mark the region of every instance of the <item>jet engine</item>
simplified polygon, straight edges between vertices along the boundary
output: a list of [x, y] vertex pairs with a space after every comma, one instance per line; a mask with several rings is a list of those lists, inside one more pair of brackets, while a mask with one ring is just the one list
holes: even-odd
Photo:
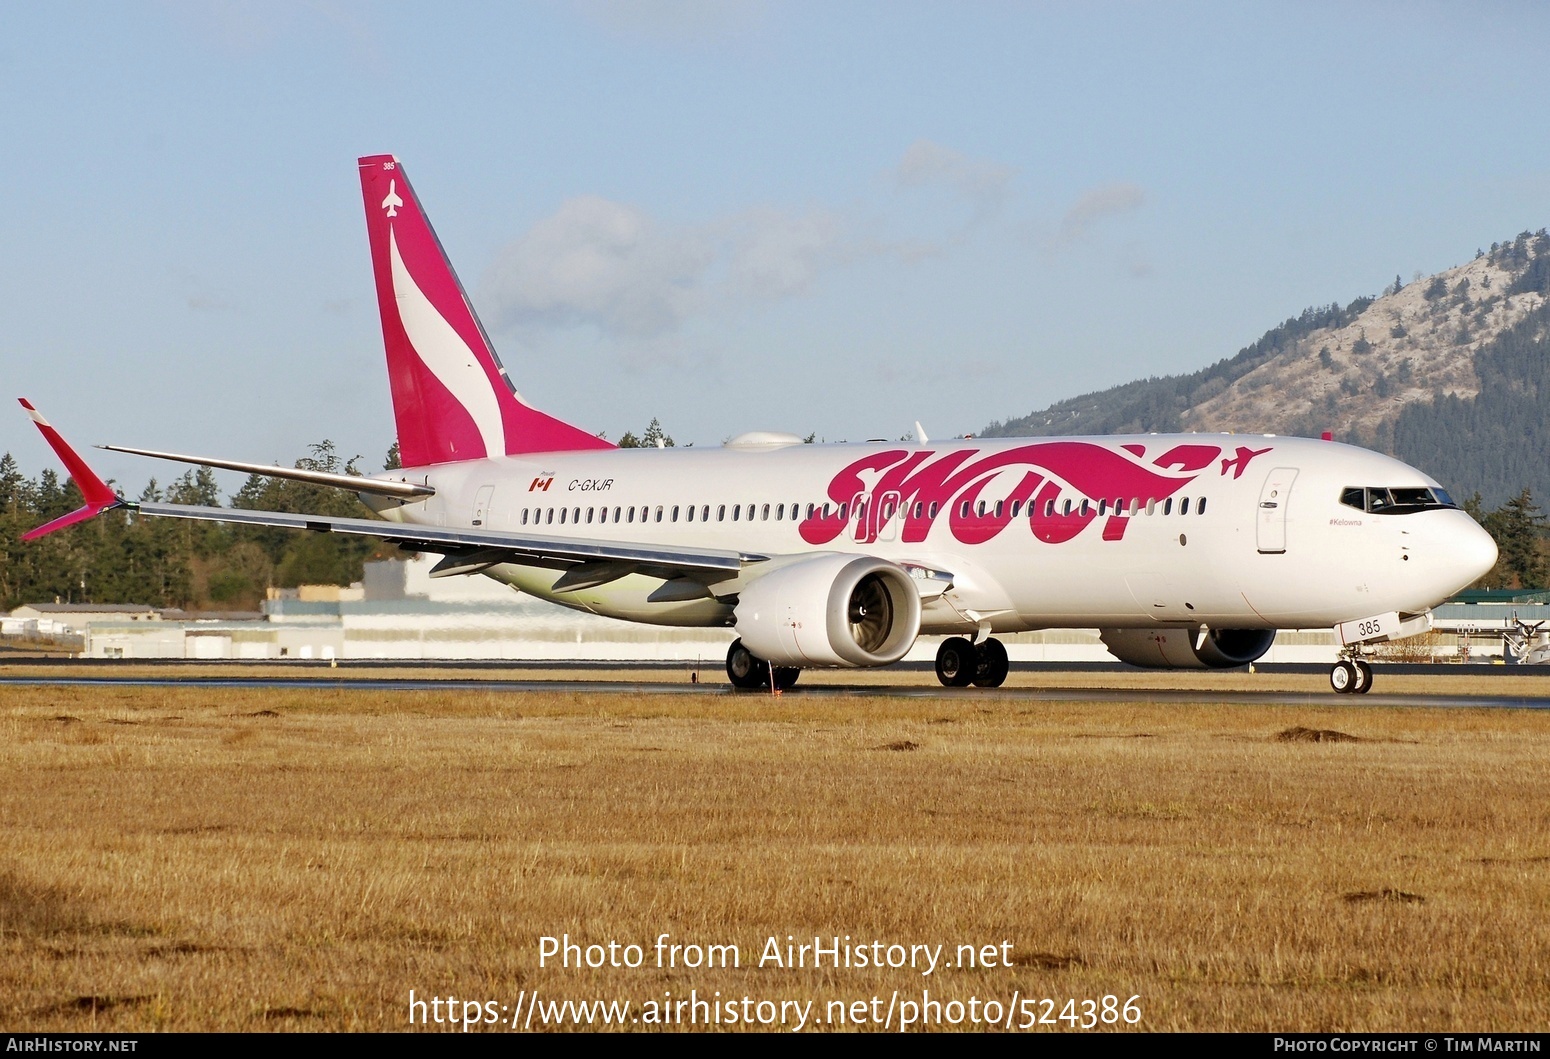
[[875, 557], [829, 553], [785, 566], [759, 577], [741, 591], [734, 613], [736, 631], [750, 652], [773, 665], [791, 667], [858, 667], [887, 665], [903, 658], [918, 636], [921, 618], [921, 598], [910, 576], [897, 565]]
[[1109, 629], [1100, 630], [1101, 639], [1111, 654], [1120, 660], [1139, 667], [1169, 669], [1206, 669], [1229, 668], [1246, 665], [1258, 659], [1269, 649], [1275, 638], [1275, 630], [1256, 629], [1173, 628]]

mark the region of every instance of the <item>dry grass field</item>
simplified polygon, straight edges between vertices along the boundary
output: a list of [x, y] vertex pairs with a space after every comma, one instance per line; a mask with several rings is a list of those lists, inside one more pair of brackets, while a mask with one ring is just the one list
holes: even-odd
[[[1550, 711], [1034, 702], [1011, 697], [633, 696], [572, 690], [538, 694], [6, 687], [0, 711], [0, 1024], [14, 1030], [408, 1029], [410, 993], [531, 1008], [531, 998], [633, 1000], [707, 998], [813, 1002], [806, 1025], [824, 1029], [830, 1001], [919, 1001], [1027, 999], [1076, 1000], [1137, 996], [1143, 1030], [1544, 1030], [1550, 1015]], [[1011, 967], [912, 969], [758, 967], [768, 937], [915, 945], [1010, 944]], [[539, 966], [539, 938], [565, 934], [578, 943], [643, 945], [640, 968]], [[662, 933], [678, 943], [738, 945], [740, 968], [656, 968], [653, 944]], [[1319, 690], [1322, 677], [1243, 678]]]

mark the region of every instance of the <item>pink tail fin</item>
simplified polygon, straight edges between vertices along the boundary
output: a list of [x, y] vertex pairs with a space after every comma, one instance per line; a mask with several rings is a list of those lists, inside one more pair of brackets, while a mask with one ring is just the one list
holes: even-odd
[[407, 468], [503, 455], [610, 448], [609, 442], [527, 406], [513, 388], [402, 169], [393, 155], [378, 155], [358, 159], [402, 463]]

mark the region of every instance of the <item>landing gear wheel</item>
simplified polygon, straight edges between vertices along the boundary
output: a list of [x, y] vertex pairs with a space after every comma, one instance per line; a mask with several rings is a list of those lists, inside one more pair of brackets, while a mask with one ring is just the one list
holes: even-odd
[[770, 672], [768, 664], [754, 656], [738, 638], [729, 648], [726, 663], [726, 670], [731, 683], [739, 689], [750, 690], [765, 687], [769, 684]]
[[993, 688], [1001, 686], [1008, 675], [1010, 666], [1008, 655], [1002, 642], [994, 638], [990, 638], [976, 647], [976, 665], [972, 683], [978, 687]]
[[771, 669], [774, 690], [786, 690], [793, 686], [797, 681], [801, 673], [800, 668], [776, 666]]
[[936, 658], [936, 673], [940, 682], [947, 687], [967, 687], [974, 679], [978, 666], [977, 652], [973, 644], [967, 639], [960, 637], [951, 637], [940, 645]]
[[1334, 692], [1343, 694], [1352, 693], [1359, 678], [1357, 669], [1351, 662], [1343, 660], [1333, 666], [1330, 675], [1330, 682]]
[[1350, 690], [1355, 694], [1365, 694], [1371, 689], [1373, 678], [1371, 666], [1365, 661], [1359, 659], [1352, 662], [1357, 672], [1358, 678], [1355, 686]]

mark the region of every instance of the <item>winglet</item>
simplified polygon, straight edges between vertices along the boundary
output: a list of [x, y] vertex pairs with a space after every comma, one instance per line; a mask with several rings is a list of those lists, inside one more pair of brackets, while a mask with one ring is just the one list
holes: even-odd
[[94, 517], [104, 510], [120, 505], [122, 501], [113, 491], [85, 462], [28, 400], [19, 398], [21, 404], [56, 454], [64, 464], [86, 502], [85, 506], [23, 534], [21, 540], [29, 541]]

